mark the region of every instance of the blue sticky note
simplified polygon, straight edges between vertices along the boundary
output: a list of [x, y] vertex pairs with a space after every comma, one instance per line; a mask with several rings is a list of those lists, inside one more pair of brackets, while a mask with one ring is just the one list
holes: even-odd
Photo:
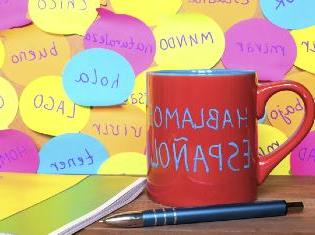
[[74, 103], [84, 106], [110, 106], [122, 104], [126, 100], [127, 100], [133, 89], [135, 80], [135, 75], [132, 67], [128, 61], [122, 56], [116, 52], [108, 49], [96, 48], [85, 50], [75, 55], [65, 66], [63, 74], [63, 82], [64, 88], [67, 94]]
[[44, 145], [41, 149], [39, 153], [40, 157], [40, 162], [39, 166], [38, 173], [57, 174], [96, 174], [100, 166], [108, 157], [108, 152], [100, 142], [96, 139], [88, 135], [77, 133], [71, 133], [58, 136], [53, 138]]
[[311, 26], [315, 24], [315, 0], [261, 0], [260, 2], [261, 8], [265, 17], [273, 23], [283, 28], [290, 29], [298, 29], [307, 27]]

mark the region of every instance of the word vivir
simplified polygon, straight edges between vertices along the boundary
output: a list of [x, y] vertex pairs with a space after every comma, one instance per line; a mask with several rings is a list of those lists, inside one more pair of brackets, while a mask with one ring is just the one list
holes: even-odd
[[40, 109], [50, 111], [59, 113], [63, 116], [65, 116], [68, 118], [74, 118], [76, 113], [76, 104], [72, 103], [71, 107], [65, 107], [65, 101], [63, 100], [59, 100], [51, 96], [46, 96], [42, 94], [39, 94], [35, 96], [33, 100], [33, 104], [36, 109]]
[[154, 142], [154, 150], [153, 156], [150, 157], [150, 164], [152, 168], [161, 168], [166, 169], [170, 167], [177, 172], [181, 164], [188, 173], [189, 171], [196, 172], [204, 172], [208, 173], [212, 171], [217, 171], [221, 172], [225, 170], [229, 170], [235, 172], [239, 172], [244, 169], [249, 169], [251, 166], [251, 156], [250, 143], [248, 139], [244, 139], [239, 143], [232, 141], [225, 143], [217, 143], [206, 146], [189, 144], [189, 141], [187, 137], [174, 138], [173, 143], [168, 143], [163, 141], [159, 142], [155, 139]]
[[94, 163], [93, 157], [85, 147], [85, 151], [86, 155], [85, 157], [78, 157], [78, 156], [66, 159], [65, 161], [54, 162], [50, 164], [50, 167], [55, 169], [56, 171], [63, 170], [67, 168], [69, 169], [73, 167], [77, 167], [93, 165]]
[[304, 46], [305, 46], [306, 52], [315, 52], [315, 41], [312, 42], [308, 41], [302, 41], [301, 45]]
[[189, 3], [196, 4], [215, 4], [219, 3], [230, 4], [237, 4], [246, 5], [250, 3], [250, 0], [189, 0]]
[[119, 73], [117, 74], [115, 79], [109, 84], [109, 80], [107, 76], [99, 77], [99, 75], [97, 73], [96, 69], [93, 69], [93, 75], [90, 75], [86, 73], [81, 73], [79, 78], [76, 80], [74, 81], [80, 83], [80, 82], [84, 83], [88, 83], [96, 85], [106, 86], [108, 85], [112, 88], [117, 88], [119, 84]]
[[280, 6], [285, 7], [290, 4], [293, 3], [294, 3], [295, 0], [274, 0], [276, 4], [277, 4], [275, 9], [276, 9], [277, 11]]
[[153, 109], [153, 127], [158, 128], [166, 128], [166, 129], [170, 126], [174, 126], [178, 129], [190, 128], [194, 129], [207, 128], [214, 130], [217, 130], [227, 128], [237, 128], [248, 127], [248, 113], [247, 108], [232, 110], [226, 109], [220, 112], [218, 109], [212, 108], [207, 109], [205, 108], [200, 108], [196, 114], [192, 114], [189, 107], [187, 107], [180, 111], [178, 108], [171, 109], [167, 107], [164, 109], [156, 105]]
[[160, 48], [163, 50], [178, 48], [186, 47], [190, 47], [197, 46], [201, 44], [204, 44], [208, 42], [212, 45], [214, 43], [214, 39], [212, 33], [210, 32], [207, 32], [198, 34], [196, 33], [187, 35], [175, 36], [171, 36], [167, 38], [164, 38], [160, 39]]
[[296, 98], [297, 102], [296, 104], [286, 106], [284, 111], [280, 109], [279, 105], [277, 105], [278, 109], [275, 109], [270, 112], [270, 115], [271, 119], [278, 120], [276, 119], [281, 118], [286, 124], [290, 125], [292, 122], [290, 116], [291, 115], [297, 112], [303, 111], [304, 110], [304, 106], [301, 103], [300, 99], [298, 98]]
[[129, 36], [129, 39], [125, 40], [109, 38], [111, 37], [107, 34], [102, 35], [98, 35], [95, 33], [86, 33], [85, 38], [85, 40], [94, 42], [100, 44], [106, 45], [107, 47], [116, 48], [123, 48], [129, 50], [134, 50], [139, 52], [143, 52], [145, 54], [150, 53], [148, 54], [153, 54], [154, 52], [153, 45], [149, 43], [141, 42], [136, 42], [133, 37]]
[[1, 95], [0, 98], [0, 109], [4, 107], [5, 103], [4, 104], [4, 99]]
[[7, 150], [3, 152], [0, 152], [0, 169], [4, 166], [11, 163], [16, 161], [24, 157], [26, 157], [28, 156], [28, 152], [26, 148], [23, 146], [15, 146], [17, 147], [10, 148]]
[[241, 52], [248, 53], [267, 54], [275, 54], [285, 56], [285, 47], [281, 45], [275, 44], [264, 43], [250, 42], [236, 42], [237, 46]]
[[57, 55], [58, 57], [58, 52], [56, 47], [55, 42], [52, 42], [52, 46], [49, 48], [48, 49], [44, 48], [37, 51], [33, 50], [29, 50], [21, 51], [16, 54], [12, 55], [11, 58], [12, 63], [16, 64], [19, 63], [26, 61], [36, 61], [44, 59], [50, 56], [56, 57]]
[[38, 0], [38, 4], [37, 5], [39, 9], [43, 10], [48, 9], [52, 10], [57, 9], [77, 10], [81, 10], [83, 11], [87, 9], [87, 1], [89, 0]]
[[119, 124], [110, 124], [104, 123], [106, 124], [97, 123], [93, 123], [92, 127], [95, 129], [99, 136], [100, 135], [104, 135], [123, 136], [129, 136], [138, 138], [142, 135], [142, 131], [143, 127], [141, 126], [138, 127], [134, 125], [130, 125], [124, 124], [125, 125]]

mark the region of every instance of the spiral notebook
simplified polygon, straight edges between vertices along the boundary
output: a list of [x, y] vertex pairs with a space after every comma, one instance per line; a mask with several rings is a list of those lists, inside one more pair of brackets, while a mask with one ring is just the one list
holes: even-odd
[[71, 234], [76, 232], [107, 215], [133, 200], [143, 191], [146, 182], [144, 177], [91, 175], [92, 176], [66, 175], [44, 175], [26, 174], [0, 173], [0, 233], [24, 235]]

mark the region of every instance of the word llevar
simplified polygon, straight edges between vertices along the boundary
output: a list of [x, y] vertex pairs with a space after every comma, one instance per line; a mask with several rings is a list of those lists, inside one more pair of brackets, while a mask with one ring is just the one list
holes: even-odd
[[145, 115], [143, 111], [134, 105], [127, 104], [120, 106], [115, 107], [95, 108], [91, 109], [91, 117], [87, 125], [81, 132], [95, 137], [105, 145], [108, 151], [110, 156], [118, 153], [125, 152], [133, 152], [144, 153], [145, 149], [146, 135], [146, 126]]
[[29, 14], [35, 25], [46, 32], [58, 34], [76, 34], [83, 35], [87, 29], [97, 16], [97, 12], [96, 10], [100, 5], [100, 0], [29, 0]]
[[315, 15], [313, 10], [315, 7], [315, 1], [303, 0], [261, 0], [260, 5], [264, 15], [269, 20], [274, 24], [287, 29], [299, 29], [303, 28], [308, 27], [315, 24]]
[[78, 132], [82, 130], [89, 120], [90, 112], [90, 108], [85, 108], [77, 105], [70, 100], [63, 90], [62, 82], [62, 78], [57, 76], [44, 76], [32, 81], [23, 91], [20, 98], [20, 102], [19, 106], [22, 119], [26, 126], [35, 131], [41, 133], [54, 136], [65, 133]]
[[26, 27], [9, 30], [2, 32], [4, 47], [5, 45], [6, 55], [3, 67], [2, 69], [6, 76], [12, 81], [24, 86], [34, 79], [41, 76], [49, 74], [61, 74], [65, 63], [70, 59], [71, 55], [69, 44], [64, 36], [58, 36], [46, 33], [32, 25]]
[[223, 31], [214, 20], [204, 15], [183, 13], [184, 14], [179, 14], [166, 18], [157, 25], [153, 32], [156, 38], [157, 52], [155, 58], [157, 65], [161, 67], [166, 67], [169, 69], [196, 69], [213, 67], [220, 59], [224, 51], [225, 41]]
[[18, 97], [16, 92], [14, 88], [8, 81], [1, 77], [0, 78], [0, 118], [1, 116], [0, 123], [0, 130], [3, 129], [7, 129], [10, 124], [14, 120], [18, 110]]
[[85, 48], [99, 48], [99, 47], [116, 51], [127, 59], [134, 69], [135, 74], [138, 74], [148, 68], [152, 64], [155, 53], [155, 40], [151, 29], [141, 21], [133, 17], [126, 15], [121, 15], [115, 14], [105, 9], [101, 9], [99, 10], [101, 18], [92, 24], [85, 35], [84, 40]]
[[37, 148], [35, 144], [31, 138], [25, 134], [19, 131], [15, 130], [7, 129], [9, 130], [0, 130], [0, 143], [1, 141], [0, 150], [0, 172], [21, 172], [36, 173], [38, 168], [39, 158]]
[[[274, 81], [283, 79], [283, 77], [292, 67], [296, 57], [296, 46], [292, 37], [288, 31], [280, 28], [263, 19], [248, 19], [240, 22], [231, 27], [226, 33], [226, 48], [222, 60], [225, 67], [230, 68], [234, 68], [251, 69], [257, 71], [259, 80], [265, 80]], [[259, 29], [265, 33], [262, 34], [254, 33]]]
[[104, 147], [99, 141], [92, 137], [87, 135], [76, 133], [69, 133], [71, 134], [66, 134], [55, 137], [45, 144], [40, 151], [40, 163], [38, 173], [59, 174], [96, 174], [100, 166], [108, 157], [107, 151]]
[[63, 82], [64, 88], [68, 96], [77, 104], [85, 106], [109, 106], [121, 104], [127, 99], [132, 91], [134, 85], [135, 75], [131, 66], [127, 60], [122, 56], [114, 51], [98, 48], [85, 50], [75, 55], [66, 65], [63, 74]]
[[[203, 14], [210, 16], [225, 30], [232, 26], [235, 22], [252, 17], [255, 13], [257, 9], [258, 5], [258, 0], [183, 0], [183, 4], [182, 9], [183, 12], [195, 12]], [[229, 17], [223, 17], [224, 15]]]

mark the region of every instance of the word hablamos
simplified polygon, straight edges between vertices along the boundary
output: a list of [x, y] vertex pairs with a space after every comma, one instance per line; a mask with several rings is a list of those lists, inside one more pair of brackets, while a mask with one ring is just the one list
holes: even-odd
[[248, 5], [250, 2], [250, 0], [189, 0], [189, 3], [196, 4], [215, 4], [219, 3], [228, 4], [235, 4]]
[[83, 11], [87, 9], [87, 1], [89, 0], [38, 0], [37, 7], [42, 10], [48, 9], [52, 10], [57, 9], [67, 9], [67, 10], [71, 9], [75, 10], [79, 10]]

